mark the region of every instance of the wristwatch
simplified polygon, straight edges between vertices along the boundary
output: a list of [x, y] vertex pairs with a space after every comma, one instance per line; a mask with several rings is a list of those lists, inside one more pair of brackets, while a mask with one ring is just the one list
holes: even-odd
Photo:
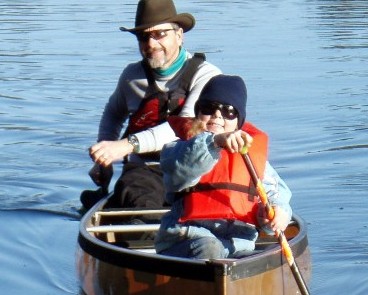
[[137, 137], [133, 134], [134, 135], [129, 135], [128, 137], [128, 141], [133, 147], [133, 153], [138, 153], [139, 151], [139, 141]]

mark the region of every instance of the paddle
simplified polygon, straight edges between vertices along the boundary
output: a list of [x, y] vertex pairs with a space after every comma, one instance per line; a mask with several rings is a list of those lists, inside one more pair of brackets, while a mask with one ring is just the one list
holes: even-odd
[[[278, 239], [281, 246], [282, 252], [286, 259], [289, 265], [298, 286], [302, 295], [308, 295], [310, 294], [307, 286], [300, 272], [292, 253], [292, 251], [284, 234], [282, 230], [276, 230], [275, 235]], [[265, 208], [268, 219], [273, 220], [275, 213], [273, 208], [268, 201], [268, 197], [266, 192], [260, 179], [248, 154], [246, 149], [242, 153], [244, 159], [247, 167], [249, 171], [253, 182], [256, 187], [257, 192], [260, 199]]]

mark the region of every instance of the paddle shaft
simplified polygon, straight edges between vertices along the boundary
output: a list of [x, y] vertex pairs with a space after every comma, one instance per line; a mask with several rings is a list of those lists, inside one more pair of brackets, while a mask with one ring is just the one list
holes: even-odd
[[[293, 255], [289, 244], [282, 230], [276, 230], [275, 234], [278, 239], [281, 246], [282, 252], [286, 259], [289, 265], [298, 286], [300, 290], [302, 295], [308, 295], [310, 294], [307, 286], [300, 272]], [[265, 207], [266, 212], [268, 219], [272, 220], [276, 216], [273, 208], [268, 201], [268, 197], [266, 192], [260, 179], [248, 154], [244, 152], [243, 157], [247, 167], [251, 176], [252, 180], [256, 187], [257, 192], [260, 200]]]

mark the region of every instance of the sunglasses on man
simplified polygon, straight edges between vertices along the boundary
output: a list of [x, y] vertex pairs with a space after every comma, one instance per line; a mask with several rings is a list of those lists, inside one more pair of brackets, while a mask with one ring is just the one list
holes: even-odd
[[148, 42], [150, 38], [151, 38], [157, 41], [162, 39], [168, 36], [168, 31], [176, 30], [173, 28], [171, 29], [165, 29], [150, 31], [146, 31], [148, 32], [143, 31], [135, 33], [136, 36], [138, 41], [141, 42]]
[[222, 104], [210, 101], [198, 101], [198, 105], [197, 106], [199, 111], [204, 115], [213, 115], [218, 110], [220, 110], [222, 117], [229, 120], [232, 120], [238, 117], [238, 111], [231, 105]]

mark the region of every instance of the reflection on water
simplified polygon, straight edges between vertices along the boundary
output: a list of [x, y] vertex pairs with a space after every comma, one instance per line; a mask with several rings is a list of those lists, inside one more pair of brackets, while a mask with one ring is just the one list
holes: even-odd
[[321, 83], [325, 83], [327, 89], [332, 86], [328, 85], [333, 82], [333, 90], [330, 94], [330, 104], [326, 105], [329, 112], [333, 113], [334, 120], [329, 120], [325, 128], [335, 139], [328, 151], [333, 151], [345, 149], [366, 148], [366, 131], [368, 127], [368, 69], [367, 65], [368, 55], [368, 13], [368, 1], [312, 1], [317, 5], [313, 7], [309, 6], [313, 11], [312, 15], [308, 16], [309, 25], [321, 40], [320, 48], [323, 49], [320, 59], [326, 69], [321, 76]]
[[314, 18], [317, 20], [314, 30], [324, 39], [329, 39], [332, 43], [326, 48], [339, 49], [359, 49], [368, 47], [368, 33], [367, 29], [368, 25], [367, 10], [367, 5], [366, 1], [320, 1]]
[[[318, 178], [312, 177], [312, 185], [317, 185], [315, 193], [321, 202], [312, 197], [313, 202], [310, 206], [319, 221], [312, 222], [310, 228], [311, 235], [316, 235], [314, 254], [314, 293], [319, 294], [327, 294], [332, 284], [338, 287], [331, 293], [342, 294], [365, 294], [368, 289], [368, 280], [360, 275], [353, 287], [350, 282], [357, 274], [365, 271], [368, 260], [368, 240], [360, 237], [367, 235], [368, 227], [362, 208], [367, 206], [366, 200], [362, 198], [368, 188], [368, 171], [365, 156], [367, 152], [368, 106], [368, 32], [368, 1], [313, 1], [314, 6], [309, 5], [308, 25], [318, 37], [320, 67], [319, 82], [324, 91], [320, 98], [318, 115], [322, 117], [320, 123], [322, 135], [318, 134], [311, 139], [322, 140], [315, 149], [311, 151], [311, 169], [318, 165]], [[322, 274], [327, 271], [328, 276]]]
[[[198, 21], [195, 29], [186, 36], [185, 43], [190, 51], [204, 51], [208, 59], [226, 72], [242, 75], [246, 79], [249, 94], [247, 117], [269, 133], [271, 140], [270, 156], [274, 165], [289, 184], [294, 194], [292, 202], [294, 210], [308, 221], [313, 264], [312, 294], [367, 294], [368, 286], [365, 273], [368, 259], [368, 226], [365, 212], [368, 172], [366, 160], [367, 147], [368, 109], [368, 1], [351, 0], [261, 1], [177, 1], [179, 10], [192, 12]], [[122, 25], [133, 26], [136, 0], [118, 1], [114, 0], [81, 2], [75, 0], [57, 1], [45, 0], [35, 3], [24, 0], [3, 0], [0, 4], [0, 198], [1, 206], [0, 221], [12, 222], [14, 230], [7, 229], [0, 240], [0, 259], [4, 271], [0, 271], [0, 283], [7, 294], [28, 294], [29, 287], [41, 294], [78, 294], [74, 273], [74, 245], [76, 237], [80, 190], [94, 188], [86, 173], [91, 165], [86, 149], [95, 141], [98, 122], [106, 100], [114, 88], [118, 77], [124, 65], [139, 58], [135, 40], [131, 35], [121, 33], [117, 28]], [[54, 248], [52, 259], [62, 265], [61, 269], [50, 261], [45, 247]], [[59, 232], [54, 244], [51, 236]]]

